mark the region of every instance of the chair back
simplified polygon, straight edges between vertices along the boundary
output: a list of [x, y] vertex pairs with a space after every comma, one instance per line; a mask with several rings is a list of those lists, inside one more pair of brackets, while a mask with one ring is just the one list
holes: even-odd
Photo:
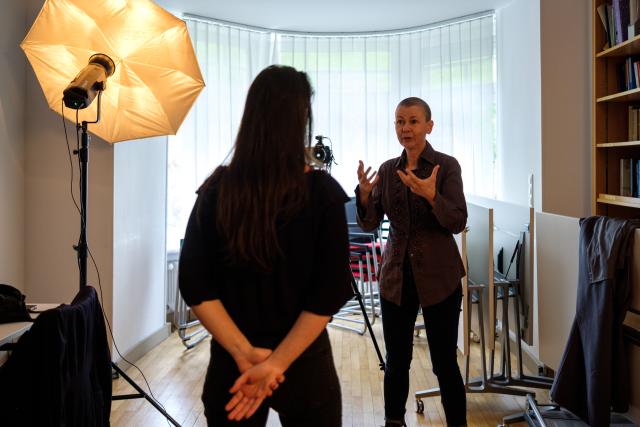
[[102, 310], [94, 288], [86, 285], [76, 296], [70, 305], [65, 304], [41, 313], [35, 320], [30, 330], [21, 336], [8, 360], [0, 369], [0, 411], [4, 426], [108, 426], [111, 407], [111, 360]]

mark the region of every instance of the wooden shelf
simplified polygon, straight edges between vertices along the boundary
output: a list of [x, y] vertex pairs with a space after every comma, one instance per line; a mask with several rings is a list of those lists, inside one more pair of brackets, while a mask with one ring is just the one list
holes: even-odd
[[640, 146], [640, 141], [624, 141], [622, 142], [600, 143], [595, 145], [598, 148], [614, 148], [625, 147], [636, 146]]
[[613, 205], [624, 206], [636, 208], [640, 208], [640, 198], [620, 196], [619, 195], [603, 194], [599, 194], [597, 200], [598, 203], [601, 203]]
[[618, 91], [620, 87], [625, 88], [619, 83], [620, 71], [630, 57], [640, 57], [640, 34], [607, 49], [602, 48], [607, 42], [608, 36], [596, 9], [607, 2], [611, 4], [610, 0], [591, 0], [592, 7], [591, 11], [592, 83], [591, 103], [593, 120], [590, 145], [591, 151], [591, 214], [623, 218], [640, 218], [640, 197], [627, 197], [618, 195], [621, 182], [620, 158], [640, 159], [640, 137], [629, 140], [629, 118], [628, 107], [640, 104], [640, 87], [629, 90]]
[[616, 45], [597, 54], [596, 57], [597, 58], [620, 57], [640, 54], [640, 35], [633, 38], [622, 43]]
[[627, 102], [640, 101], [640, 88], [637, 88], [626, 91], [617, 93], [596, 99], [598, 100], [595, 101], [599, 103], [604, 102]]

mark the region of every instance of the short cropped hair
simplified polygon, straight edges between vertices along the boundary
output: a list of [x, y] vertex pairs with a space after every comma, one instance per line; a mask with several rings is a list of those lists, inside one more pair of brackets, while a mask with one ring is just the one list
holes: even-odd
[[427, 122], [431, 120], [431, 110], [429, 106], [425, 101], [420, 98], [416, 97], [410, 97], [402, 100], [398, 105], [398, 107], [403, 106], [403, 107], [420, 106], [424, 110], [426, 119]]

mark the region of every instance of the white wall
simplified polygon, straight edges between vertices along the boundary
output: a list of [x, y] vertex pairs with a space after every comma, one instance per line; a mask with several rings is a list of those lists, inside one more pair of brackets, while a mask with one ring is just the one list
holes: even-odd
[[[529, 176], [533, 174], [533, 204], [536, 211], [541, 210], [542, 204], [541, 141], [541, 118], [540, 35], [540, 0], [513, 0], [507, 5], [497, 10], [498, 109], [498, 155], [501, 160], [499, 199], [518, 205], [529, 206]], [[533, 319], [532, 346], [523, 343], [523, 349], [535, 358], [539, 358], [539, 346], [537, 304], [537, 277], [534, 259]]]
[[510, 4], [497, 10], [498, 108], [498, 143], [499, 157], [502, 161], [500, 199], [515, 204], [529, 206], [528, 191], [528, 176], [534, 174], [534, 205], [538, 211], [541, 207], [541, 182], [540, 126], [541, 118], [540, 79], [540, 0], [513, 0]]
[[534, 204], [535, 210], [577, 217], [588, 215], [590, 211], [591, 127], [591, 2], [582, 0], [513, 0], [510, 4], [497, 10], [498, 88], [498, 138], [499, 154], [503, 162], [501, 173], [502, 183], [501, 199], [518, 204], [528, 204], [528, 174], [534, 173]]
[[[503, 162], [501, 196], [503, 200], [518, 204], [528, 205], [528, 174], [534, 173], [534, 206], [535, 210], [576, 217], [589, 215], [590, 201], [591, 57], [591, 32], [590, 2], [582, 0], [513, 0], [510, 4], [497, 11], [498, 87], [498, 113], [499, 117], [498, 140], [499, 154]], [[538, 316], [534, 316], [534, 344], [527, 349], [537, 357], [542, 344], [539, 339]], [[537, 233], [546, 232], [544, 224], [538, 224]], [[569, 303], [564, 308], [572, 313], [576, 306]], [[536, 302], [538, 289], [536, 285]]]
[[546, 212], [575, 217], [590, 215], [591, 152], [591, 2], [583, 0], [540, 0], [541, 43], [542, 155], [542, 210]]
[[165, 325], [165, 286], [166, 258], [165, 249], [166, 221], [166, 187], [167, 137], [158, 137], [134, 141], [124, 142], [115, 145], [114, 186], [115, 195], [114, 206], [114, 261], [113, 265], [114, 319], [114, 335], [119, 348], [123, 355], [128, 352], [142, 340], [154, 334]]
[[24, 291], [25, 287], [24, 270], [25, 266], [24, 257], [24, 222], [25, 160], [24, 145], [25, 101], [24, 102], [26, 60], [18, 45], [24, 36], [27, 26], [27, 6], [20, 0], [3, 0], [0, 16], [0, 283], [9, 284]]

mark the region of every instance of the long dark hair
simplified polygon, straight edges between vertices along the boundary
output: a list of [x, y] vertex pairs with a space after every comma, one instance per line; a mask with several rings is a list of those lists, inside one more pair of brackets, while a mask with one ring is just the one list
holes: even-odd
[[269, 66], [256, 77], [249, 89], [243, 114], [230, 164], [219, 172], [219, 194], [217, 206], [217, 228], [226, 239], [230, 260], [235, 263], [269, 271], [281, 251], [277, 236], [277, 229], [280, 224], [285, 223], [301, 210], [307, 198], [306, 181], [304, 176], [305, 154], [305, 144], [310, 144], [312, 123], [311, 104], [312, 90], [307, 74], [287, 66]]

